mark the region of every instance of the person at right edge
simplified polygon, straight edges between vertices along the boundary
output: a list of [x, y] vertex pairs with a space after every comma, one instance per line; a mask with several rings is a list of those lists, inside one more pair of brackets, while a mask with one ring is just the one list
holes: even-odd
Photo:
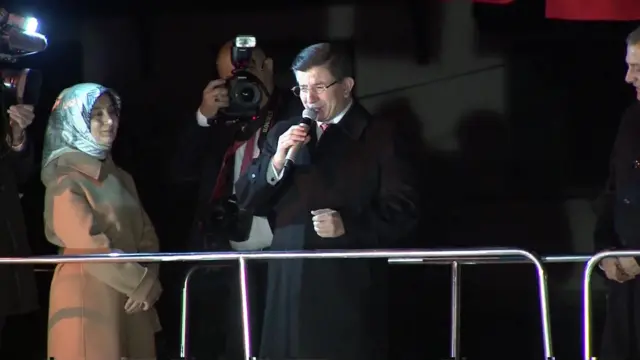
[[[248, 170], [236, 183], [236, 192], [240, 206], [249, 209], [271, 207], [274, 213], [270, 219], [274, 233], [271, 249], [277, 251], [393, 248], [395, 243], [412, 232], [418, 221], [416, 178], [405, 147], [397, 131], [395, 122], [372, 117], [354, 98], [352, 92], [355, 83], [351, 58], [335, 44], [321, 43], [307, 47], [298, 54], [292, 65], [298, 84], [293, 90], [307, 109], [313, 109], [318, 116], [310, 129], [300, 124], [302, 118], [276, 124], [269, 134], [261, 153]], [[389, 360], [387, 337], [387, 259], [289, 259], [268, 261], [267, 300], [259, 359]], [[302, 145], [293, 167], [284, 169], [287, 152], [293, 147]]]
[[[628, 66], [625, 81], [635, 87], [638, 101], [629, 108], [623, 115], [613, 149], [610, 162], [610, 175], [604, 192], [597, 202], [597, 221], [594, 235], [595, 251], [615, 249], [640, 249], [640, 143], [638, 139], [640, 135], [640, 27], [627, 36], [626, 62]], [[628, 257], [603, 259], [599, 265], [607, 280], [607, 293], [606, 318], [599, 360], [640, 360], [640, 277], [640, 268], [638, 258]]]

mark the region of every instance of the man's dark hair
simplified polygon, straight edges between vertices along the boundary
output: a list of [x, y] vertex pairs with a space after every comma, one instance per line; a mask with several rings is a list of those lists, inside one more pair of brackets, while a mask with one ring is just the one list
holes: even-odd
[[626, 41], [627, 45], [632, 46], [634, 46], [640, 44], [640, 27], [638, 27], [628, 35]]
[[347, 77], [354, 77], [352, 60], [344, 48], [335, 44], [325, 43], [319, 43], [310, 46], [302, 50], [295, 58], [290, 69], [294, 71], [299, 71], [304, 72], [314, 67], [321, 66], [326, 66], [333, 77], [337, 80], [341, 80]]

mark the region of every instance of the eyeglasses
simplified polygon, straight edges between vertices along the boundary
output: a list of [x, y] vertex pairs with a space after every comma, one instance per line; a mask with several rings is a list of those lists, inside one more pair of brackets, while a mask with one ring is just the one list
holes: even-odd
[[309, 92], [309, 91], [313, 91], [315, 94], [319, 94], [323, 93], [329, 88], [333, 86], [339, 82], [339, 80], [335, 80], [335, 81], [327, 85], [320, 84], [312, 86], [313, 87], [305, 86], [295, 86], [290, 90], [292, 91], [294, 95], [299, 96], [304, 93], [305, 94]]

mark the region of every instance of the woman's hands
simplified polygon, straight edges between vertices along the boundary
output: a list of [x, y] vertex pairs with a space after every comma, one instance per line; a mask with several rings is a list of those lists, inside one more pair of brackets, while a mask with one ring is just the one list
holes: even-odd
[[124, 309], [127, 314], [132, 314], [143, 311], [147, 311], [153, 307], [159, 298], [162, 292], [162, 288], [160, 284], [156, 279], [150, 290], [147, 295], [145, 300], [135, 300], [129, 296], [125, 304]]
[[145, 311], [149, 310], [150, 306], [148, 302], [140, 301], [133, 300], [132, 298], [128, 298], [125, 304], [124, 308], [126, 313], [129, 314], [134, 314], [138, 312]]

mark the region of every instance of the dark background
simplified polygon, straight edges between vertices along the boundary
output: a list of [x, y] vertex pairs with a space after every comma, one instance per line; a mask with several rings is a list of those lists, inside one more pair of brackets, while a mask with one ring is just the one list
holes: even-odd
[[[624, 83], [624, 38], [638, 23], [570, 22], [544, 20], [543, 1], [518, 1], [512, 6], [473, 6], [476, 30], [475, 53], [502, 55], [505, 78], [505, 111], [472, 109], [459, 120], [459, 151], [454, 154], [436, 150], [425, 141], [420, 165], [427, 197], [421, 237], [413, 245], [417, 247], [467, 246], [520, 246], [546, 255], [575, 253], [564, 205], [570, 199], [593, 199], [606, 179], [609, 154], [622, 111], [634, 101], [633, 89]], [[214, 66], [190, 77], [201, 79], [194, 87], [182, 80], [190, 50], [168, 41], [167, 54], [175, 65], [176, 73], [159, 72], [156, 65], [169, 60], [153, 56], [149, 36], [140, 36], [138, 66], [127, 71], [139, 74], [140, 84], [105, 76], [105, 85], [113, 86], [123, 95], [125, 106], [121, 133], [114, 150], [114, 158], [136, 178], [144, 203], [156, 225], [164, 251], [182, 251], [195, 189], [169, 182], [165, 165], [176, 147], [182, 122], [191, 120], [202, 87], [214, 74]], [[542, 354], [534, 270], [526, 265], [469, 267], [464, 270], [462, 335], [463, 353], [470, 359], [542, 359]], [[45, 0], [7, 4], [11, 11], [31, 12], [44, 19], [42, 32], [50, 38], [49, 50], [26, 59], [19, 65], [41, 69], [45, 75], [41, 98], [31, 136], [41, 142], [49, 109], [62, 88], [86, 80], [86, 46], [96, 46], [80, 41], [57, 41], [56, 35], [71, 21], [98, 22], [117, 15], [136, 18], [138, 33], [145, 34], [149, 20], [162, 15], [170, 29], [172, 16], [199, 13], [238, 13], [279, 9], [292, 10], [293, 2], [277, 1], [249, 6], [243, 3], [207, 4], [198, 5], [129, 3], [117, 0], [106, 2]], [[448, 354], [448, 269], [441, 267], [398, 266], [393, 268], [393, 342], [396, 359], [440, 359]], [[373, 27], [407, 27], [402, 39], [382, 38], [359, 48], [371, 57], [386, 57], [403, 52], [425, 67], [438, 59], [442, 44], [437, 40], [445, 22], [441, 2], [393, 2], [413, 13], [409, 24], [395, 24], [368, 20], [366, 6], [356, 7], [355, 34], [365, 34]], [[565, 282], [579, 266], [550, 265], [553, 334], [557, 359], [574, 359], [580, 355], [579, 293]], [[47, 297], [49, 274], [40, 272], [43, 311], [13, 320], [4, 335], [3, 358], [44, 359]], [[36, 174], [24, 198], [32, 245], [36, 254], [52, 254], [55, 250], [42, 238], [42, 205], [43, 189]], [[164, 297], [159, 304], [165, 329], [167, 351], [177, 359], [178, 287], [167, 264], [163, 269], [166, 281]], [[326, 39], [311, 34], [307, 40], [269, 39], [265, 46], [283, 70], [297, 51], [310, 42]], [[399, 95], [377, 109], [406, 122], [408, 133], [416, 134], [425, 120]], [[223, 32], [214, 38], [225, 39], [248, 28], [260, 37], [261, 33], [250, 25], [238, 22], [234, 28], [218, 29], [219, 24], [211, 23], [212, 32]], [[146, 88], [157, 84], [173, 91], [148, 96]], [[212, 55], [223, 40], [206, 42]], [[294, 33], [306, 30], [275, 21], [272, 26], [291, 26]], [[126, 66], [127, 62], [104, 66], [110, 71]], [[459, 105], [453, 97], [449, 106]], [[442, 83], [455, 80], [444, 76]]]

